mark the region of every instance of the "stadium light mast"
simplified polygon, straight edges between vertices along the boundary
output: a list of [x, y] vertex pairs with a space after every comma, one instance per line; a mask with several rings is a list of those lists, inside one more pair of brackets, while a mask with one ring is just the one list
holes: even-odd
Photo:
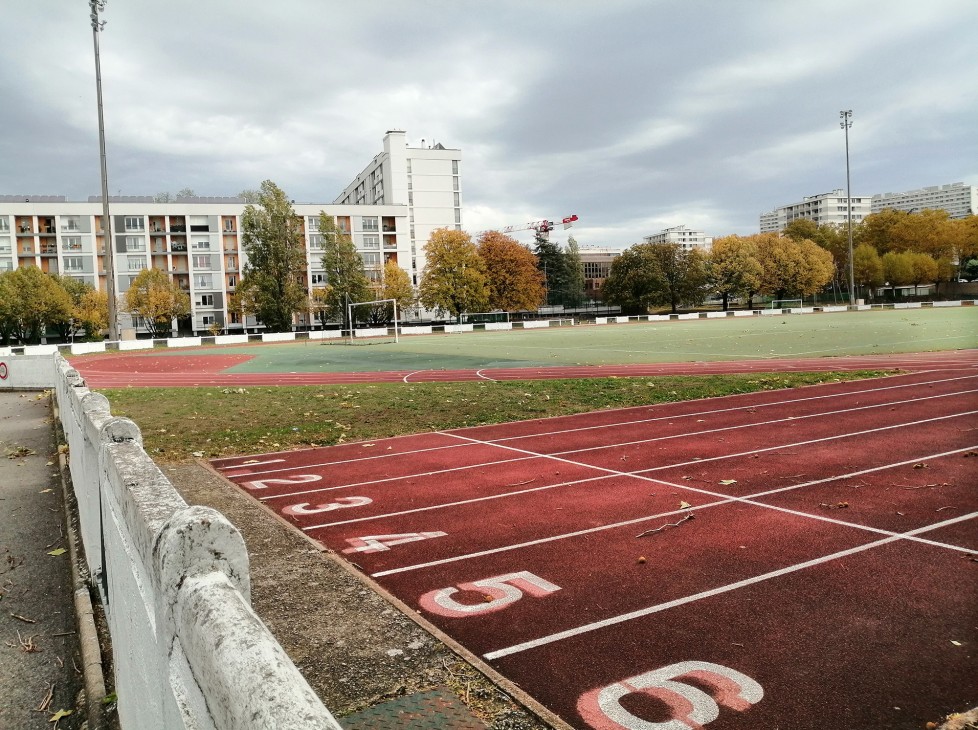
[[100, 154], [102, 206], [103, 206], [102, 219], [103, 238], [105, 246], [106, 286], [108, 309], [108, 333], [110, 341], [119, 341], [119, 334], [117, 312], [115, 270], [111, 220], [109, 214], [109, 206], [102, 92], [100, 67], [99, 34], [104, 28], [105, 22], [100, 20], [99, 13], [105, 9], [106, 0], [89, 0], [91, 22], [93, 33], [96, 80]]
[[854, 279], [853, 242], [852, 215], [852, 205], [850, 181], [850, 171], [849, 152], [848, 131], [852, 124], [852, 109], [840, 111], [841, 125], [845, 133], [846, 165], [846, 174], [847, 184], [846, 188], [847, 206], [848, 248], [849, 278], [849, 297], [851, 306], [856, 306]]

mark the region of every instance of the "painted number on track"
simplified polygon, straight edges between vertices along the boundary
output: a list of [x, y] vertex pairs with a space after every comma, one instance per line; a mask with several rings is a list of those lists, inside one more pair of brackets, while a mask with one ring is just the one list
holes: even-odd
[[[745, 711], [763, 698], [763, 689], [755, 680], [740, 672], [714, 663], [698, 661], [687, 661], [671, 665], [626, 679], [611, 685], [585, 693], [578, 701], [578, 711], [591, 727], [598, 730], [696, 730], [718, 718], [720, 711], [718, 703], [737, 711]], [[658, 699], [669, 708], [672, 719], [662, 722], [653, 722], [636, 716], [622, 706], [621, 699], [630, 693], [641, 693]], [[692, 678], [710, 687], [713, 695], [689, 684], [675, 680], [683, 677]]]
[[339, 509], [352, 508], [372, 504], [372, 498], [357, 496], [339, 498], [334, 502], [312, 506], [308, 503], [300, 503], [288, 506], [282, 510], [283, 514], [291, 516], [296, 516], [317, 514], [331, 511]]
[[360, 553], [370, 553], [388, 551], [392, 546], [446, 536], [447, 533], [439, 531], [367, 536], [355, 538], [350, 538], [345, 541], [352, 546], [343, 550], [343, 554]]
[[[421, 607], [430, 613], [448, 617], [465, 617], [498, 611], [519, 600], [525, 594], [540, 598], [560, 590], [560, 587], [527, 571], [521, 571], [466, 583], [462, 583], [457, 586], [438, 589], [422, 595], [419, 600]], [[460, 590], [479, 593], [483, 601], [475, 604], [460, 603], [451, 597]]]
[[278, 478], [248, 481], [242, 482], [243, 486], [249, 489], [254, 490], [264, 489], [273, 484], [283, 484], [287, 485], [304, 484], [320, 481], [323, 476], [312, 474], [306, 474], [304, 475], [299, 475], [289, 478]]

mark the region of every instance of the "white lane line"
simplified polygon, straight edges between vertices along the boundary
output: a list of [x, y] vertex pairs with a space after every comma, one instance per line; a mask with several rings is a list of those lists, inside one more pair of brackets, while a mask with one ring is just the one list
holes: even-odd
[[[951, 378], [945, 378], [917, 383], [905, 383], [861, 390], [774, 401], [767, 403], [750, 404], [725, 408], [698, 411], [671, 416], [669, 415], [589, 426], [493, 439], [486, 440], [495, 443], [528, 438], [541, 437], [609, 428], [698, 416], [718, 414], [814, 401], [852, 395], [863, 395], [904, 388], [978, 378], [978, 374]], [[758, 392], [734, 394], [740, 396], [758, 395]], [[655, 405], [678, 405], [680, 401]], [[904, 375], [892, 377], [908, 377]], [[655, 406], [649, 405], [650, 410]], [[463, 432], [467, 429], [458, 429]]]
[[480, 378], [493, 382], [499, 382], [495, 380], [495, 379], [484, 374], [484, 369], [478, 369], [475, 374]]
[[490, 661], [611, 626], [660, 612], [707, 598], [739, 589], [862, 552], [929, 531], [942, 528], [978, 517], [978, 511], [972, 513], [871, 542], [863, 545], [822, 556], [817, 558], [695, 594], [587, 624], [484, 654], [484, 658]]
[[[266, 465], [276, 463], [281, 463], [285, 462], [285, 459], [270, 459], [268, 460], [261, 460], [249, 461], [247, 460], [243, 462], [231, 465], [221, 466], [214, 467], [221, 470], [230, 470], [254, 466]], [[236, 476], [238, 475], [225, 475], [229, 477]]]
[[[524, 438], [545, 437], [552, 434], [574, 433], [605, 428], [611, 428], [621, 425], [633, 425], [665, 420], [677, 420], [690, 417], [725, 413], [762, 407], [791, 404], [850, 395], [858, 395], [914, 386], [949, 382], [976, 377], [978, 376], [965, 376], [908, 384], [902, 384], [858, 391], [814, 396], [803, 398], [786, 399], [765, 404], [738, 406], [729, 408], [711, 409], [670, 416], [659, 416], [652, 418], [589, 426], [528, 435], [485, 440], [469, 439], [481, 443], [494, 444]], [[401, 456], [407, 456], [458, 447], [458, 443], [403, 451], [390, 454], [379, 454], [332, 462], [322, 462], [305, 464], [297, 468], [312, 469], [322, 466], [329, 466]], [[765, 425], [785, 420], [816, 417], [829, 414], [847, 413], [849, 409], [842, 409], [836, 411], [805, 415], [783, 419], [745, 424], [726, 428], [753, 428], [759, 425]], [[296, 466], [287, 468], [263, 470], [249, 473], [253, 475], [263, 475], [295, 471]], [[914, 399], [899, 401], [893, 401], [873, 406], [861, 406], [856, 408], [884, 407], [901, 403], [913, 402]], [[464, 433], [467, 429], [435, 432], [444, 435], [452, 436]], [[612, 444], [595, 448], [612, 448], [639, 442], [613, 443]], [[684, 435], [709, 433], [709, 430]], [[742, 396], [756, 395], [756, 393], [736, 394]], [[576, 453], [577, 450], [556, 453]], [[926, 396], [925, 398], [944, 397], [942, 396]], [[634, 406], [626, 410], [634, 410]]]
[[[967, 412], [896, 424], [802, 441], [781, 444], [711, 457], [704, 457], [684, 462], [675, 462], [645, 469], [630, 471], [613, 470], [596, 465], [564, 458], [568, 455], [612, 447], [604, 446], [546, 454], [490, 441], [483, 441], [452, 432], [436, 432], [475, 444], [492, 446], [524, 455], [519, 458], [476, 464], [347, 484], [313, 489], [279, 495], [269, 495], [260, 497], [261, 502], [287, 496], [296, 496], [327, 491], [373, 485], [381, 483], [416, 478], [537, 458], [553, 460], [575, 466], [621, 475], [641, 477], [646, 473], [770, 452], [790, 448], [874, 433], [974, 414], [978, 411]], [[670, 439], [678, 436], [665, 436], [632, 443], [644, 443]], [[695, 436], [708, 431], [678, 435], [682, 437]], [[832, 413], [845, 413], [849, 410]]]
[[416, 370], [418, 371], [413, 371], [404, 375], [401, 382], [409, 383], [409, 378], [414, 375], [426, 372], [425, 370]]
[[[475, 552], [373, 573], [371, 577], [378, 577], [423, 569], [449, 563], [482, 557], [589, 534], [596, 533], [680, 514], [689, 514], [690, 510], [678, 509], [600, 526]], [[970, 446], [949, 451], [927, 455], [918, 455], [911, 459], [793, 485], [738, 497], [723, 495], [723, 499], [694, 506], [692, 511], [701, 511], [714, 507], [800, 489], [806, 487], [865, 475], [890, 469], [925, 460], [932, 461], [942, 457], [953, 455], [978, 448], [978, 446]], [[653, 483], [701, 493], [708, 491], [637, 475], [636, 478]], [[947, 544], [943, 547], [960, 550], [964, 548]], [[635, 476], [625, 473], [610, 476]], [[864, 527], [853, 523], [857, 527]]]
[[466, 505], [481, 502], [520, 495], [562, 487], [615, 478], [614, 474], [603, 474], [598, 476], [523, 489], [448, 503], [443, 503], [417, 508], [334, 522], [300, 528], [305, 531], [400, 516], [410, 514]]

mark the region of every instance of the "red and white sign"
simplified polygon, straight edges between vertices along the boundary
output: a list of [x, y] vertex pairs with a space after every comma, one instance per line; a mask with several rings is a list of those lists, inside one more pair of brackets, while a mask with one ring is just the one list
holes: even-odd
[[6, 362], [0, 362], [0, 380], [3, 380], [7, 379], [9, 373], [8, 366]]

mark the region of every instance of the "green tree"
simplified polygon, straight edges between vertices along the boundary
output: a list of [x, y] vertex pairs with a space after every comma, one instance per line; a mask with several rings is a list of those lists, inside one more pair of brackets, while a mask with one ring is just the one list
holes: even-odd
[[563, 305], [563, 297], [567, 287], [567, 274], [565, 257], [559, 245], [551, 241], [545, 233], [537, 232], [533, 251], [537, 258], [537, 266], [543, 275], [546, 294], [546, 305]]
[[459, 321], [464, 311], [483, 311], [488, 307], [489, 291], [485, 269], [476, 247], [466, 233], [443, 228], [434, 230], [425, 248], [426, 263], [419, 286], [419, 300], [425, 308], [441, 313], [448, 313]]
[[173, 320], [188, 316], [191, 311], [190, 297], [164, 271], [154, 268], [142, 270], [136, 277], [123, 297], [123, 308], [130, 313], [143, 319], [154, 338], [168, 337], [172, 332]]
[[348, 304], [369, 301], [376, 298], [364, 270], [364, 264], [349, 235], [339, 230], [333, 217], [321, 211], [319, 226], [323, 241], [322, 265], [327, 277], [327, 286], [324, 293], [324, 303], [329, 317], [342, 322], [344, 328], [350, 328]]
[[872, 299], [872, 292], [884, 283], [883, 261], [874, 247], [868, 244], [863, 243], [854, 248], [853, 261], [854, 285], [866, 288]]
[[527, 248], [511, 237], [495, 231], [488, 231], [479, 236], [478, 253], [484, 264], [489, 291], [488, 309], [493, 310], [514, 311], [535, 310], [539, 308], [546, 298], [543, 283], [543, 274], [537, 269], [537, 257]]
[[578, 243], [573, 236], [569, 236], [564, 254], [565, 272], [566, 276], [564, 296], [565, 306], [578, 307], [585, 302], [585, 283], [584, 268]]
[[743, 237], [734, 235], [714, 239], [707, 261], [707, 271], [709, 286], [722, 297], [723, 311], [727, 311], [729, 297], [747, 297], [759, 289], [763, 268], [758, 258], [758, 250], [756, 242], [751, 236]]
[[58, 333], [62, 341], [68, 341], [82, 325], [77, 314], [79, 306], [86, 293], [93, 290], [92, 285], [73, 277], [68, 276], [52, 275], [55, 281], [68, 295], [71, 301], [71, 308], [63, 313], [62, 317], [51, 323]]
[[831, 281], [835, 269], [832, 255], [809, 240], [799, 241], [773, 233], [757, 234], [759, 259], [763, 270], [759, 292], [780, 299], [792, 296], [810, 296], [818, 292]]
[[271, 331], [290, 331], [296, 313], [306, 308], [308, 303], [305, 288], [306, 253], [304, 244], [302, 220], [295, 214], [291, 203], [284, 192], [270, 180], [262, 182], [257, 204], [246, 204], [242, 217], [242, 246], [247, 258], [239, 288], [244, 290], [243, 297], [249, 304], [250, 311]]
[[613, 261], [609, 275], [602, 287], [602, 299], [606, 302], [619, 305], [626, 313], [646, 313], [653, 307], [668, 305], [674, 313], [681, 306], [691, 306], [701, 302], [706, 290], [706, 271], [704, 256], [697, 250], [686, 250], [675, 244], [645, 244], [633, 245]]

